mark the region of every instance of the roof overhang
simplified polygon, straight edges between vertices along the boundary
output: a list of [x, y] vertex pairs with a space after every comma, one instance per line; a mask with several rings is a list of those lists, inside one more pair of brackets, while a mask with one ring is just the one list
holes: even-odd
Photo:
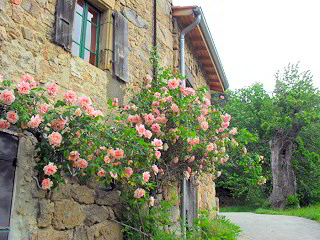
[[216, 48], [209, 29], [202, 10], [201, 7], [195, 6], [188, 6], [184, 7], [176, 6], [172, 6], [172, 13], [174, 18], [178, 19], [183, 28], [187, 27], [195, 21], [196, 17], [194, 13], [194, 9], [199, 8], [202, 16], [202, 19], [199, 25], [186, 35], [188, 39], [191, 42], [192, 46], [196, 51], [203, 68], [206, 73], [207, 73], [208, 79], [207, 79], [210, 90], [222, 92], [226, 90], [229, 86], [225, 73]]

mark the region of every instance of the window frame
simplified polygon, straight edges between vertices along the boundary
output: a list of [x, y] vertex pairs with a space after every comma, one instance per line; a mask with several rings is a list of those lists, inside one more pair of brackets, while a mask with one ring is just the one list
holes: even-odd
[[[78, 14], [82, 19], [81, 28], [80, 39], [80, 43], [77, 43], [72, 36], [71, 43], [71, 49], [73, 44], [75, 44], [79, 46], [79, 54], [74, 56], [77, 56], [86, 61], [84, 58], [85, 50], [86, 50], [96, 55], [96, 60], [94, 66], [98, 67], [99, 69], [100, 61], [100, 36], [101, 20], [101, 16], [103, 13], [96, 7], [86, 0], [83, 0], [84, 4], [82, 16], [81, 14], [77, 12], [76, 7], [74, 9], [74, 13], [75, 17]], [[92, 22], [87, 19], [88, 15], [88, 11], [89, 7], [93, 8], [94, 10], [98, 12], [97, 21], [96, 28], [97, 26], [96, 41], [96, 51], [95, 53], [90, 50], [91, 49], [86, 48], [86, 41], [87, 23], [88, 21], [92, 23]], [[75, 4], [77, 4], [77, 0], [75, 0]], [[72, 26], [72, 32], [74, 27], [75, 26]], [[91, 64], [90, 62], [87, 63]]]

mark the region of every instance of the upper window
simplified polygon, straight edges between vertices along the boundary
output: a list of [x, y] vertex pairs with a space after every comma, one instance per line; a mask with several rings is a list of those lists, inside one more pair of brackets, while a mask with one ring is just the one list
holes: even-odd
[[76, 3], [75, 8], [73, 25], [72, 34], [72, 54], [77, 56], [98, 67], [99, 59], [99, 46], [100, 24], [100, 12], [94, 7], [86, 1], [81, 0], [77, 0]]

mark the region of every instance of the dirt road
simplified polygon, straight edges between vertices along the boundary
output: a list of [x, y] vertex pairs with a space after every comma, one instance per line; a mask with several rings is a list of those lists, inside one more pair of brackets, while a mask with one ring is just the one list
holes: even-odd
[[245, 213], [238, 212], [234, 213], [222, 213], [219, 215], [224, 215], [234, 223], [240, 226], [243, 232], [239, 238], [239, 240], [320, 240], [320, 223], [307, 219], [293, 216], [271, 215], [259, 214], [251, 213], [243, 212]]

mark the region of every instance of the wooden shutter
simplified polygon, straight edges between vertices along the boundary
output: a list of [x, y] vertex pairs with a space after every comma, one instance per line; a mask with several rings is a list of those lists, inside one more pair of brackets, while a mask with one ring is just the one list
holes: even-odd
[[114, 52], [113, 57], [114, 55], [113, 64], [113, 71], [115, 76], [120, 79], [126, 82], [128, 82], [129, 78], [128, 59], [128, 20], [119, 12], [115, 12], [114, 17]]
[[73, 25], [74, 15], [75, 4], [76, 0], [57, 0], [56, 7], [56, 23], [54, 41], [61, 46], [63, 46], [66, 50], [70, 51], [71, 47], [72, 39], [72, 29]]

